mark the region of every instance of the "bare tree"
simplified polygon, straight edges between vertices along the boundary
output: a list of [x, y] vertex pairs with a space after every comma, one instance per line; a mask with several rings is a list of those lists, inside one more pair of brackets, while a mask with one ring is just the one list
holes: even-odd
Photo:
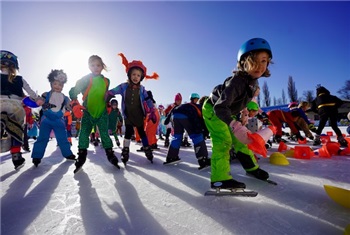
[[285, 92], [283, 88], [282, 91], [282, 103], [280, 104], [286, 104], [287, 102]]
[[277, 105], [277, 101], [276, 97], [273, 97], [273, 105], [276, 106]]
[[268, 86], [266, 81], [264, 81], [262, 88], [262, 89], [264, 96], [264, 104], [265, 106], [263, 107], [269, 107], [271, 103], [270, 93], [268, 89]]
[[291, 102], [294, 102], [298, 100], [297, 89], [296, 91], [295, 82], [293, 80], [292, 76], [289, 76], [288, 81], [288, 94]]
[[348, 81], [345, 81], [345, 85], [339, 90], [336, 92], [339, 93], [341, 96], [341, 98], [348, 99], [350, 99], [350, 80], [346, 80]]
[[304, 100], [310, 103], [314, 100], [315, 96], [314, 98], [314, 92], [311, 90], [306, 90], [308, 91], [304, 91], [303, 94], [303, 100]]

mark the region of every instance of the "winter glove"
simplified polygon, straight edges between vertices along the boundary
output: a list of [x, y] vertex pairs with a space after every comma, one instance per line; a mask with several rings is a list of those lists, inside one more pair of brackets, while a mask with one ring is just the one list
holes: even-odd
[[107, 91], [105, 94], [105, 99], [106, 103], [110, 102], [111, 99], [115, 97], [114, 93], [113, 95], [111, 91]]
[[70, 106], [71, 105], [74, 116], [79, 119], [80, 117], [81, 119], [83, 115], [83, 111], [81, 110], [87, 109], [84, 106], [80, 105], [79, 101], [75, 100], [73, 100], [70, 102]]
[[242, 124], [238, 121], [234, 120], [232, 121], [231, 121], [230, 125], [229, 125], [234, 135], [241, 143], [248, 144], [250, 141], [247, 134], [250, 131], [245, 127], [247, 126], [242, 126]]
[[149, 122], [151, 120], [154, 125], [157, 121], [157, 117], [153, 108], [149, 115], [148, 120]]
[[312, 123], [308, 125], [309, 130], [315, 133], [316, 133], [317, 129], [314, 125], [314, 123], [313, 125]]

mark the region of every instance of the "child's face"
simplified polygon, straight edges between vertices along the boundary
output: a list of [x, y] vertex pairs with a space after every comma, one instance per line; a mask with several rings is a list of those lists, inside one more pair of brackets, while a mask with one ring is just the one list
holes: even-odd
[[89, 63], [89, 68], [91, 72], [95, 75], [100, 75], [103, 69], [103, 65], [99, 62], [101, 61], [96, 60], [93, 60], [93, 61]]
[[248, 72], [250, 76], [254, 79], [260, 78], [265, 72], [267, 68], [269, 60], [269, 55], [267, 52], [263, 51], [258, 53], [257, 52], [254, 63], [256, 63], [255, 69], [252, 69], [254, 70]]
[[51, 85], [52, 90], [55, 92], [61, 93], [64, 85], [59, 81], [56, 80], [52, 82]]
[[249, 110], [248, 116], [251, 117], [255, 117], [258, 113], [258, 111], [256, 110]]
[[138, 84], [140, 82], [142, 74], [142, 73], [143, 72], [138, 69], [132, 69], [130, 76], [130, 79], [134, 84]]

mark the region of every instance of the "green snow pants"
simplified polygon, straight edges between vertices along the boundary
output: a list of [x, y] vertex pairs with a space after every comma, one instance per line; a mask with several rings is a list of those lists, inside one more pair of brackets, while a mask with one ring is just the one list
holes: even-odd
[[103, 148], [106, 149], [111, 148], [113, 147], [113, 143], [109, 135], [108, 130], [108, 114], [106, 110], [99, 118], [93, 118], [88, 112], [84, 110], [84, 113], [81, 122], [81, 131], [80, 129], [78, 148], [81, 149], [87, 149], [89, 146], [89, 137], [92, 130], [95, 125], [98, 127], [101, 140]]
[[230, 168], [230, 156], [229, 151], [233, 145], [237, 153], [239, 160], [243, 167], [247, 172], [255, 170], [259, 167], [252, 151], [248, 149], [247, 145], [242, 143], [235, 137], [230, 128], [226, 123], [221, 120], [215, 115], [212, 104], [206, 100], [203, 106], [202, 112], [205, 123], [210, 133], [212, 144], [211, 169], [211, 182], [214, 182], [232, 179]]

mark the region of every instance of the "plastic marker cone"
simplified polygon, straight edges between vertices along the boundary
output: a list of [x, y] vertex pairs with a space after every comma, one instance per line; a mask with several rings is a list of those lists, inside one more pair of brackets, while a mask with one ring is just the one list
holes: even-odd
[[348, 147], [344, 149], [339, 151], [339, 153], [341, 156], [350, 155], [350, 147]]
[[286, 151], [290, 149], [282, 140], [279, 144], [278, 151], [279, 152], [281, 152]]
[[334, 200], [338, 204], [350, 209], [350, 199], [349, 201], [350, 195], [350, 191], [346, 189], [334, 186], [328, 185], [324, 185], [324, 188], [329, 197]]
[[326, 145], [323, 145], [319, 150], [319, 157], [328, 158], [332, 157], [331, 156], [330, 153], [329, 153]]
[[338, 155], [338, 153], [340, 149], [340, 144], [337, 142], [328, 142], [326, 145], [326, 147], [328, 151], [330, 154], [331, 155]]
[[275, 152], [271, 154], [269, 159], [271, 164], [284, 166], [289, 165], [289, 161], [287, 159], [285, 155], [279, 152]]
[[265, 144], [270, 138], [273, 134], [275, 130], [276, 129], [272, 126], [268, 126], [268, 127], [258, 131], [258, 132], [252, 134], [250, 133], [247, 134], [249, 138], [251, 141], [252, 142], [248, 144], [248, 148], [254, 152], [259, 154], [263, 156], [263, 157], [267, 157], [267, 151], [265, 145]]
[[305, 137], [304, 140], [299, 140], [298, 138], [298, 143], [301, 144], [306, 144], [307, 143], [307, 139]]

